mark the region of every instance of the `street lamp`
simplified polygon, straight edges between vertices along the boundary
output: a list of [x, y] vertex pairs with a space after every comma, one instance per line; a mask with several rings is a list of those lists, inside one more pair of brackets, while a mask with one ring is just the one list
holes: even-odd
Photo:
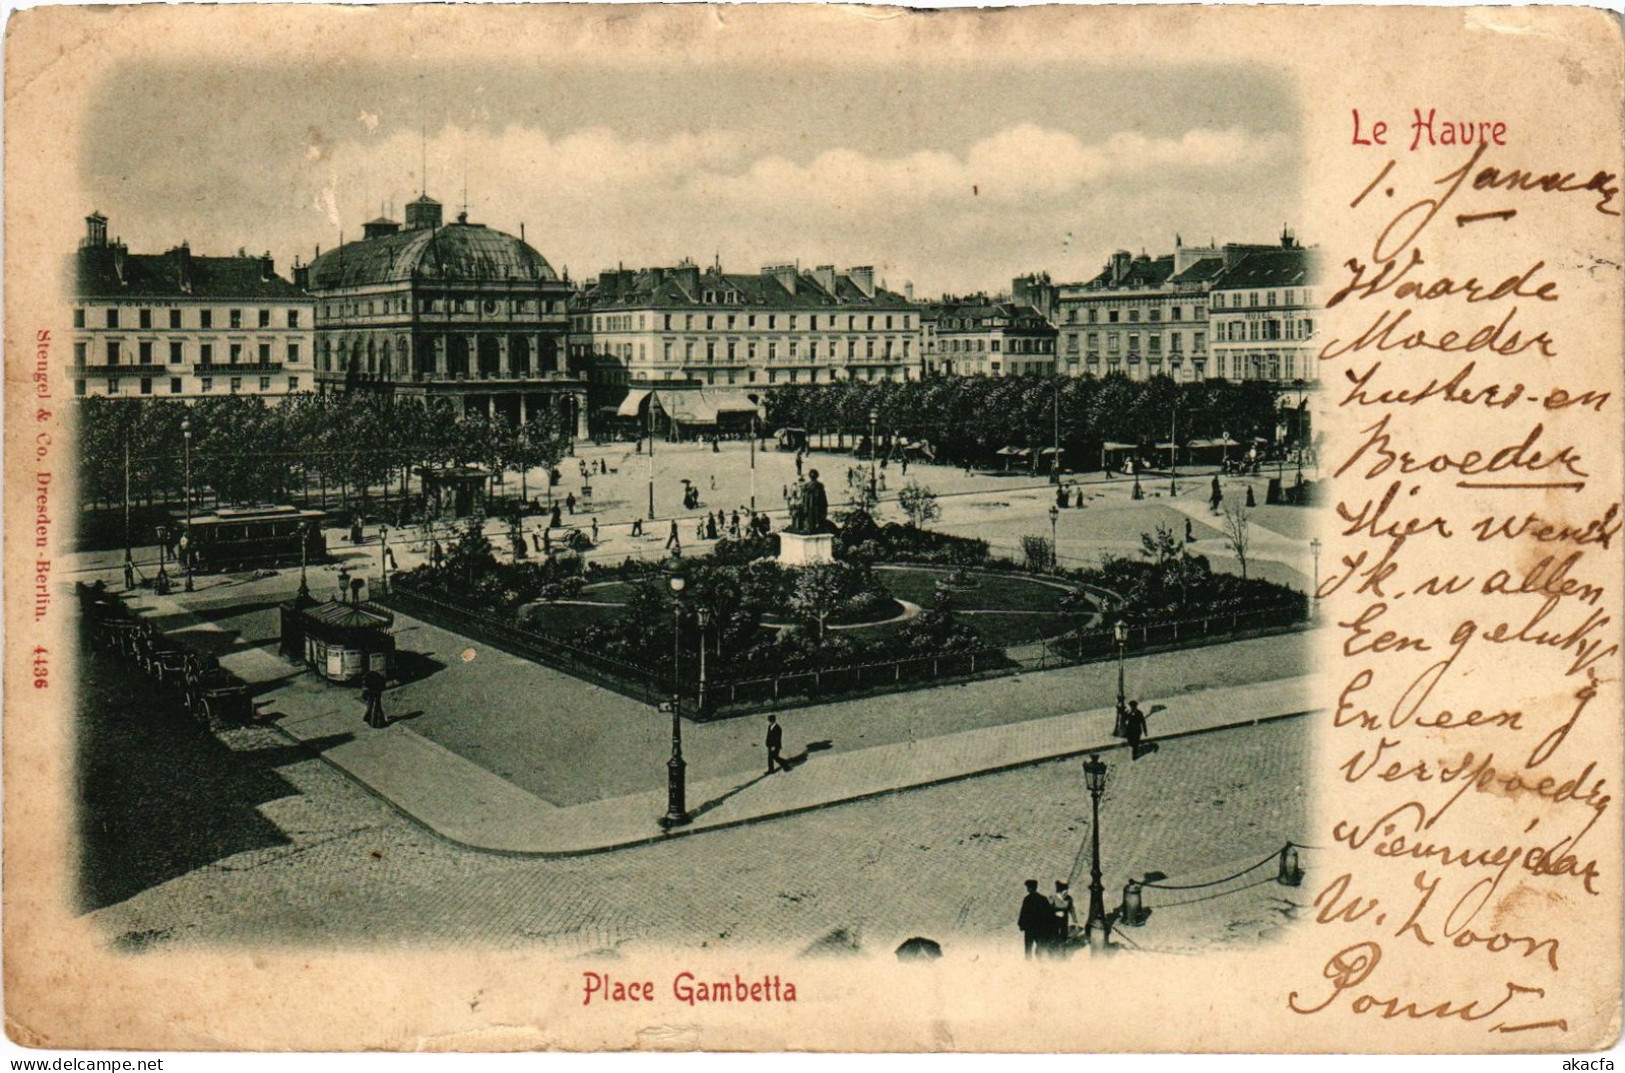
[[190, 420], [183, 420], [181, 427], [183, 436], [185, 518], [184, 549], [183, 553], [185, 570], [184, 591], [189, 592], [195, 591], [192, 570], [193, 546], [191, 534], [192, 516], [192, 494], [190, 474], [190, 447], [192, 436]]
[[1318, 560], [1322, 544], [1318, 537], [1312, 539], [1309, 544], [1313, 559], [1313, 579], [1311, 591], [1310, 616], [1313, 622], [1318, 616], [1319, 589], [1318, 578]]
[[171, 583], [166, 568], [168, 553], [168, 526], [156, 526], [156, 534], [159, 542], [160, 558], [160, 565], [154, 583], [155, 591], [160, 595], [168, 595], [171, 590]]
[[686, 579], [682, 571], [680, 560], [675, 555], [667, 567], [669, 574], [668, 583], [673, 596], [673, 621], [674, 625], [672, 693], [669, 704], [672, 720], [672, 750], [668, 765], [668, 809], [662, 823], [667, 829], [689, 822], [685, 801], [685, 762], [682, 756], [680, 700], [680, 670], [682, 593], [686, 585]]
[[386, 594], [388, 590], [388, 562], [390, 554], [387, 544], [387, 538], [388, 530], [387, 525], [380, 525], [380, 591]]
[[1086, 784], [1092, 799], [1091, 868], [1090, 899], [1084, 933], [1092, 939], [1096, 922], [1100, 925], [1102, 945], [1109, 940], [1109, 925], [1104, 906], [1104, 892], [1100, 862], [1099, 803], [1105, 787], [1107, 767], [1099, 758], [1098, 754], [1092, 754], [1084, 765]]
[[1059, 573], [1058, 552], [1058, 525], [1059, 509], [1057, 505], [1051, 504], [1048, 512], [1051, 524], [1052, 532], [1051, 550], [1052, 556], [1052, 572]]
[[707, 678], [706, 671], [707, 633], [711, 619], [711, 612], [709, 607], [702, 604], [696, 608], [696, 620], [699, 630], [699, 650], [697, 707], [696, 711], [703, 715], [707, 710]]
[[301, 556], [301, 570], [298, 596], [303, 600], [310, 600], [307, 578], [307, 570], [310, 522], [306, 521], [300, 523], [298, 528]]
[[1118, 654], [1118, 675], [1116, 705], [1116, 721], [1113, 732], [1114, 736], [1126, 737], [1126, 712], [1125, 669], [1124, 665], [1126, 645], [1128, 638], [1128, 629], [1124, 621], [1119, 618], [1112, 627]]
[[648, 456], [648, 496], [647, 515], [649, 520], [655, 520], [655, 493], [654, 489], [655, 471], [654, 453], [655, 453], [654, 412], [655, 394], [651, 392], [648, 397], [648, 443], [649, 447]]
[[1059, 374], [1054, 377], [1052, 436], [1053, 434], [1050, 484], [1058, 485], [1060, 481], [1060, 462], [1061, 454], [1059, 444], [1059, 387], [1060, 383]]

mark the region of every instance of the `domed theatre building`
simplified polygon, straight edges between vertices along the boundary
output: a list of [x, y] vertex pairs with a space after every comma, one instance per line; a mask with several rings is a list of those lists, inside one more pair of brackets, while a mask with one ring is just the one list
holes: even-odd
[[295, 276], [315, 300], [315, 377], [320, 390], [381, 390], [400, 397], [449, 398], [464, 412], [503, 416], [520, 425], [549, 408], [563, 412], [569, 428], [586, 435], [586, 381], [568, 367], [569, 288], [540, 253], [522, 239], [469, 221], [464, 212], [451, 224], [442, 223], [442, 205], [425, 194], [407, 205], [405, 226], [384, 217], [365, 224], [363, 238], [321, 254]]

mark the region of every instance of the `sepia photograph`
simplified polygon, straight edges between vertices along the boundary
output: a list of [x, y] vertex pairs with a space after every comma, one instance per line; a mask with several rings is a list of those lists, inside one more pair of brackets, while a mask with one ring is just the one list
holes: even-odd
[[[1560, 1047], [1530, 995], [1561, 944], [1499, 914], [1428, 923], [1429, 873], [1391, 872], [1386, 889], [1423, 898], [1397, 933], [1349, 874], [1361, 853], [1449, 870], [1462, 846], [1368, 847], [1370, 811], [1327, 813], [1327, 786], [1401, 779], [1400, 727], [1429, 738], [1417, 760], [1483, 791], [1498, 775], [1458, 726], [1500, 741], [1538, 719], [1447, 692], [1491, 635], [1490, 615], [1423, 638], [1396, 625], [1399, 558], [1467, 526], [1424, 517], [1440, 500], [1398, 473], [1475, 475], [1486, 467], [1401, 443], [1371, 405], [1478, 405], [1493, 363], [1548, 356], [1539, 265], [1488, 297], [1526, 300], [1477, 345], [1484, 364], [1409, 392], [1361, 351], [1422, 370], [1419, 323], [1332, 324], [1363, 300], [1459, 297], [1426, 233], [1350, 241], [1349, 199], [1424, 188], [1476, 150], [1450, 194], [1523, 206], [1536, 182], [1475, 172], [1508, 130], [1448, 109], [1386, 124], [1319, 96], [1303, 59], [1174, 43], [1182, 29], [1213, 43], [1265, 26], [1256, 13], [673, 8], [286, 8], [34, 11], [8, 35], [8, 157], [23, 153], [29, 64], [65, 33], [98, 43], [71, 74], [70, 155], [8, 166], [6, 236], [39, 293], [25, 321], [8, 302], [8, 459], [8, 854], [18, 833], [18, 693], [46, 702], [57, 868], [24, 910], [67, 921], [78, 949], [137, 991], [181, 969], [267, 958], [368, 966], [404, 992], [442, 978], [467, 1018], [540, 1034], [415, 1036], [410, 1014], [388, 1031], [79, 1026], [10, 1032], [40, 1045], [395, 1048], [1006, 1049], [875, 1008], [904, 972], [959, 992], [949, 1026], [988, 988], [991, 1021], [1032, 993], [1189, 988], [1193, 971], [1268, 989], [1274, 965], [1292, 966], [1265, 1027], [1208, 1046], [1271, 1049], [1333, 1004], [1445, 1020], [1466, 1002], [1354, 993], [1383, 955], [1351, 944], [1356, 921], [1405, 942], [1517, 950], [1516, 983], [1482, 959], [1462, 1030], [1493, 1004], [1508, 1047]], [[1595, 843], [1519, 851], [1613, 904], [1612, 932], [1595, 954], [1619, 976], [1616, 783], [1619, 731], [1585, 724], [1605, 768], [1504, 784], [1505, 801], [1588, 811]], [[1538, 390], [1552, 416], [1489, 470], [1541, 470], [1540, 496], [1618, 493], [1556, 446], [1566, 418], [1619, 419], [1601, 379]], [[1618, 570], [1576, 554], [1477, 590], [1551, 599], [1534, 621], [1610, 600]], [[1166, 1039], [1100, 1012], [1008, 1049], [1204, 1049], [1185, 1031]], [[1617, 703], [1618, 625], [1603, 617], [1556, 646]], [[540, 975], [546, 1014], [481, 1010], [485, 971]], [[1329, 194], [1322, 122], [1332, 111], [1338, 142], [1402, 158], [1361, 157]], [[1448, 226], [1476, 238], [1517, 215], [1487, 203]], [[796, 1018], [861, 1007], [874, 1022], [824, 1034]], [[647, 1045], [641, 1027], [712, 1018], [722, 1027]], [[1413, 599], [1459, 591], [1418, 566], [1400, 576]], [[1530, 537], [1609, 545], [1618, 506], [1590, 534]], [[1595, 309], [1619, 308], [1619, 263], [1611, 262]], [[8, 927], [8, 992], [28, 968]], [[1611, 178], [1586, 186], [1607, 221]], [[1619, 157], [1617, 116], [1596, 164]], [[1433, 652], [1409, 671], [1375, 659]], [[1280, 40], [1315, 36], [1303, 17]]]

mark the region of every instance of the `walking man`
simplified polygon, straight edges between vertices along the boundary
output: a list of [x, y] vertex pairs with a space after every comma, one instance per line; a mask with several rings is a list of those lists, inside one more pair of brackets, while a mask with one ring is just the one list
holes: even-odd
[[1212, 514], [1218, 514], [1223, 498], [1219, 477], [1215, 474], [1212, 479], [1210, 497], [1210, 509]]
[[670, 550], [674, 550], [680, 553], [681, 547], [680, 536], [677, 519], [673, 519], [670, 524], [669, 535], [665, 547]]
[[385, 686], [384, 675], [375, 669], [369, 669], [362, 677], [362, 696], [366, 706], [365, 721], [370, 728], [378, 729], [387, 727], [388, 721], [382, 706], [382, 696]]
[[573, 492], [567, 495], [565, 502], [569, 514], [573, 516], [575, 512], [576, 498]]
[[782, 729], [777, 722], [775, 715], [769, 715], [766, 738], [767, 764], [767, 774], [771, 774], [778, 770], [787, 770], [780, 756], [782, 744]]
[[1147, 726], [1146, 717], [1139, 707], [1138, 701], [1130, 701], [1128, 709], [1124, 719], [1126, 736], [1131, 748], [1131, 759], [1137, 759], [1141, 752], [1141, 745]]
[[599, 542], [599, 522], [595, 515], [591, 521], [591, 541], [595, 547]]
[[1053, 933], [1054, 910], [1050, 902], [1038, 890], [1038, 880], [1028, 878], [1025, 882], [1026, 892], [1018, 917], [1018, 928], [1022, 931], [1025, 957], [1031, 961], [1042, 949], [1047, 939]]

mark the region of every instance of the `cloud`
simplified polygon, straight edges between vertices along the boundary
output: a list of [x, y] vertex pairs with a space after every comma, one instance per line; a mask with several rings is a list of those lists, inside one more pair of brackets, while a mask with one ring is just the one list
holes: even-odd
[[[1018, 122], [956, 151], [900, 148], [894, 155], [833, 146], [797, 157], [759, 152], [749, 130], [706, 129], [639, 136], [601, 126], [556, 136], [528, 124], [474, 130], [448, 125], [422, 139], [416, 130], [378, 137], [377, 115], [363, 110], [351, 137], [303, 139], [255, 176], [239, 175], [251, 205], [225, 205], [214, 183], [202, 188], [222, 247], [265, 242], [285, 253], [354, 236], [390, 200], [397, 215], [424, 186], [421, 161], [427, 156], [428, 190], [454, 216], [462, 202], [465, 173], [471, 219], [514, 233], [524, 221], [529, 242], [580, 279], [610, 265], [668, 264], [688, 255], [706, 264], [717, 254], [732, 271], [798, 259], [804, 264], [872, 264], [894, 287], [912, 279], [920, 294], [1005, 287], [1013, 274], [1041, 269], [1062, 280], [1091, 277], [1113, 247], [1166, 251], [1178, 230], [1192, 240], [1262, 240], [1295, 215], [1299, 177], [1287, 135], [1202, 127], [1165, 137], [1124, 130], [1093, 142], [1031, 121]], [[181, 234], [195, 233], [198, 202], [175, 199], [155, 210], [150, 200], [126, 211]]]

